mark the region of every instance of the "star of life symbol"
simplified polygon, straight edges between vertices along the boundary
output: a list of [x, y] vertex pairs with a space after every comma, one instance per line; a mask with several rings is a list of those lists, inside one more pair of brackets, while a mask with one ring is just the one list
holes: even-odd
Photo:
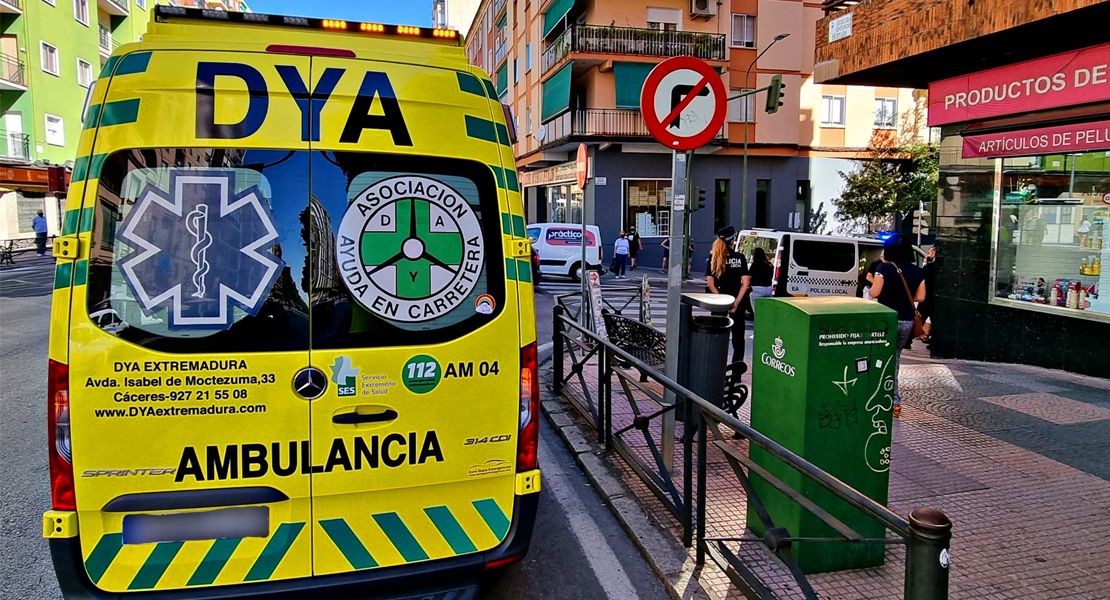
[[772, 346], [772, 351], [776, 359], [782, 359], [784, 356], [786, 351], [783, 346], [783, 342], [781, 338], [776, 337]]
[[469, 298], [478, 282], [484, 263], [483, 235], [478, 217], [464, 195], [441, 181], [425, 176], [402, 175], [376, 182], [358, 194], [345, 213], [338, 230], [336, 249], [339, 270], [348, 289], [358, 303], [378, 316], [395, 321], [414, 323], [429, 321], [446, 314], [465, 302]]
[[170, 329], [228, 329], [234, 323], [234, 306], [256, 316], [285, 264], [270, 251], [279, 238], [271, 211], [257, 185], [235, 194], [235, 171], [202, 169], [176, 169], [169, 172], [169, 191], [150, 184], [143, 188], [116, 237], [133, 250], [117, 261], [119, 271], [145, 313], [149, 315], [162, 308], [168, 309]]

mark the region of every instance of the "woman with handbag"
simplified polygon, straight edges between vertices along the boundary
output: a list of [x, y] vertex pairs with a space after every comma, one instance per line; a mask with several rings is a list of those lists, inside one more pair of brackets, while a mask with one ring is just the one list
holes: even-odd
[[922, 335], [922, 320], [914, 303], [924, 301], [926, 294], [926, 287], [922, 270], [915, 264], [911, 244], [899, 235], [894, 235], [884, 243], [884, 261], [878, 267], [871, 288], [871, 295], [877, 299], [879, 303], [898, 312], [898, 332], [896, 361], [894, 375], [894, 398], [893, 417], [900, 417], [902, 400], [898, 385], [898, 371], [901, 351], [910, 338]]

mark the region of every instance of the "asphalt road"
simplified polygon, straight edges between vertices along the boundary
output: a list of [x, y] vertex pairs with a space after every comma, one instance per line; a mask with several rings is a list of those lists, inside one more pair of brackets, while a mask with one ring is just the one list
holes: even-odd
[[[0, 393], [0, 587], [4, 597], [31, 600], [61, 598], [41, 531], [41, 514], [49, 503], [45, 422], [47, 337], [54, 262], [43, 260], [22, 263], [30, 266], [0, 271]], [[498, 579], [487, 582], [481, 597], [489, 599], [577, 599], [666, 600], [670, 597], [574, 463], [570, 455], [546, 422], [541, 420], [541, 465], [545, 475], [531, 550], [523, 561], [507, 569]], [[537, 293], [540, 339], [550, 339], [550, 298]]]

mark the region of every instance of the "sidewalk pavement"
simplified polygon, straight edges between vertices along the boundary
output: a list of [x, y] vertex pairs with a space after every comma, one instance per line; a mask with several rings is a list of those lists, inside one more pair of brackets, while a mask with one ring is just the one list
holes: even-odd
[[[1110, 381], [1025, 366], [931, 359], [918, 342], [915, 349], [904, 353], [900, 375], [905, 408], [894, 426], [889, 506], [902, 516], [921, 505], [939, 508], [953, 521], [950, 599], [1092, 600], [1110, 596], [1110, 461]], [[599, 490], [626, 524], [646, 520], [668, 535], [672, 547], [682, 538], [680, 525], [617, 453], [607, 455], [588, 441], [597, 437], [563, 398], [552, 398], [543, 405], [587, 472], [616, 473], [622, 485], [600, 485]], [[902, 597], [905, 546], [890, 544], [883, 567], [813, 575], [808, 579], [823, 599], [886, 599]], [[739, 536], [745, 533], [746, 496], [721, 451], [709, 446], [707, 536]], [[726, 576], [710, 559], [700, 573], [692, 573], [694, 551], [689, 549], [682, 569], [674, 570], [674, 555], [663, 556], [657, 571], [678, 598], [698, 595], [690, 590], [700, 588], [712, 598], [740, 597]], [[788, 572], [763, 545], [745, 544], [733, 548], [780, 598], [803, 598]], [[634, 415], [616, 376], [613, 391], [613, 431], [631, 422]], [[637, 445], [634, 429], [622, 438], [651, 461], [641, 435]], [[596, 390], [596, 366], [584, 369], [587, 385]], [[676, 480], [681, 490], [681, 445], [676, 445]], [[637, 394], [642, 413], [653, 412], [656, 407]], [[749, 402], [760, 400], [755, 395], [741, 411], [741, 421], [750, 422]], [[581, 386], [574, 377], [568, 389], [580, 394]], [[732, 442], [746, 453], [747, 442]], [[646, 534], [629, 526], [635, 537]]]

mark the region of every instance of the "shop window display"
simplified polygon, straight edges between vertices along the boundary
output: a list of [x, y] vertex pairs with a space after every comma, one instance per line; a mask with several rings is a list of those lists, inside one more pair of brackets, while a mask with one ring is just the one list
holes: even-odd
[[625, 180], [623, 193], [625, 218], [623, 228], [626, 232], [633, 225], [641, 236], [669, 236], [671, 180], [666, 179]]
[[1102, 263], [1110, 259], [1110, 243], [1105, 239], [1110, 230], [1110, 152], [1099, 151], [1076, 154], [1063, 154], [1002, 159], [1000, 187], [997, 197], [997, 235], [995, 249], [995, 298], [1035, 304], [1063, 311], [1087, 311], [1089, 316], [1110, 318], [1110, 271], [1102, 272]]

